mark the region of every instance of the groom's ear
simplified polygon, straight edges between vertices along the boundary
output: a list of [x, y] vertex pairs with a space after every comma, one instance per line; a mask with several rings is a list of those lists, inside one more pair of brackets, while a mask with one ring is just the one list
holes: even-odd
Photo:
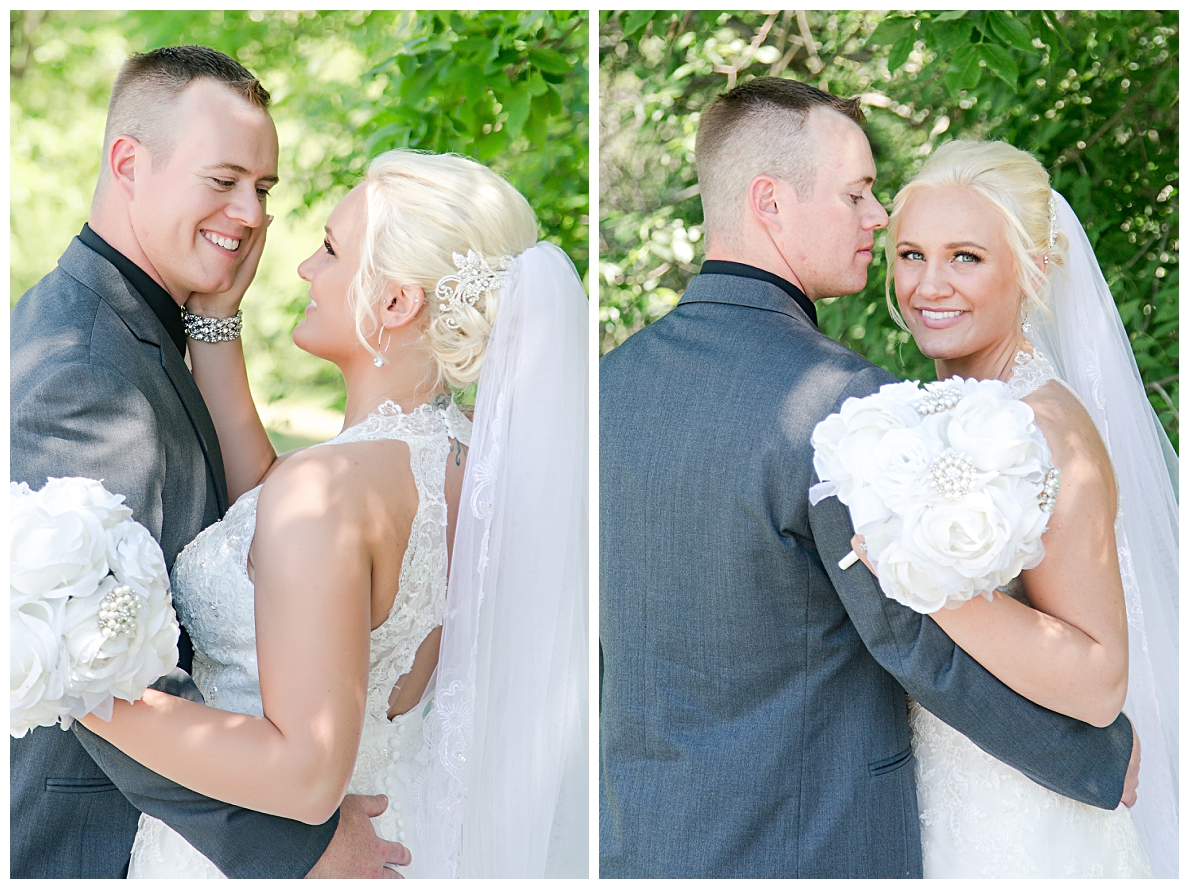
[[145, 154], [142, 144], [132, 136], [121, 135], [114, 140], [110, 148], [107, 159], [112, 180], [122, 192], [127, 200], [133, 199], [135, 195], [136, 167], [138, 158]]
[[381, 311], [382, 326], [390, 330], [408, 325], [418, 317], [425, 302], [425, 292], [421, 286], [409, 284], [402, 285], [391, 283], [387, 288], [384, 306]]
[[751, 215], [762, 225], [766, 228], [778, 231], [783, 231], [778, 196], [780, 190], [777, 179], [769, 175], [761, 174], [753, 178], [747, 192], [748, 209]]

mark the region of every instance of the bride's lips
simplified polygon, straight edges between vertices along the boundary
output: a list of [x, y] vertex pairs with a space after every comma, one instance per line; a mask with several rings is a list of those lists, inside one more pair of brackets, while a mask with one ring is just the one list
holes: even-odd
[[963, 310], [947, 309], [924, 309], [918, 308], [914, 309], [925, 328], [935, 330], [949, 328], [961, 322], [967, 312]]

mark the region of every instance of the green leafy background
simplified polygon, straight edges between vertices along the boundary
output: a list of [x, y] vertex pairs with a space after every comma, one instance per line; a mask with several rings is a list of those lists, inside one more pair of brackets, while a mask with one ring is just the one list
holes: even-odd
[[254, 393], [274, 440], [284, 449], [328, 437], [338, 431], [344, 394], [337, 369], [296, 349], [289, 336], [306, 302], [307, 289], [295, 267], [320, 244], [325, 217], [377, 153], [396, 147], [458, 152], [483, 162], [507, 177], [526, 196], [538, 214], [542, 237], [563, 247], [585, 276], [588, 264], [588, 14], [584, 11], [99, 12], [11, 11], [11, 17], [10, 302], [47, 273], [86, 219], [99, 165], [107, 99], [118, 68], [131, 53], [173, 44], [204, 44], [223, 51], [254, 71], [270, 92], [281, 145], [280, 182], [268, 207], [276, 217], [258, 276], [245, 300], [245, 348]]
[[[1175, 11], [1008, 12], [942, 11], [919, 12], [815, 11], [764, 13], [635, 11], [600, 13], [600, 348], [605, 353], [674, 305], [703, 260], [702, 221], [693, 154], [699, 110], [721, 91], [752, 76], [791, 76], [842, 96], [862, 95], [879, 176], [875, 192], [886, 207], [939, 143], [954, 138], [1000, 139], [1030, 151], [1051, 171], [1054, 187], [1066, 196], [1085, 226], [1122, 317], [1152, 403], [1175, 446], [1178, 442], [1179, 16]], [[890, 319], [885, 305], [881, 232], [866, 289], [858, 295], [818, 304], [823, 331], [902, 378], [933, 380], [934, 368]]]

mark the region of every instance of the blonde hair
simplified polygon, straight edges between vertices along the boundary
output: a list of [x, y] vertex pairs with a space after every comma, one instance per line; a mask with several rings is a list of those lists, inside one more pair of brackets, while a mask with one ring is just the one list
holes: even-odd
[[[1047, 312], [1044, 302], [1050, 287], [1049, 271], [1055, 265], [1063, 265], [1069, 238], [1059, 230], [1055, 242], [1050, 249], [1050, 198], [1052, 194], [1048, 172], [1032, 155], [1001, 141], [986, 142], [956, 140], [941, 145], [926, 162], [916, 177], [901, 189], [893, 201], [885, 247], [887, 261], [886, 296], [891, 316], [901, 328], [907, 330], [892, 295], [899, 218], [909, 197], [927, 188], [948, 187], [967, 188], [984, 197], [999, 211], [1005, 222], [1005, 235], [1016, 272], [1016, 281], [1023, 297], [1023, 312], [1025, 316], [1036, 310]], [[1049, 259], [1042, 272], [1035, 260], [1043, 255]]]
[[[358, 272], [348, 288], [348, 304], [354, 312], [357, 337], [370, 353], [378, 355], [374, 342], [379, 324], [378, 311], [388, 284], [419, 285], [425, 292], [425, 311], [430, 313], [421, 344], [437, 365], [437, 380], [459, 389], [478, 378], [487, 341], [499, 307], [499, 290], [489, 290], [471, 307], [463, 305], [444, 317], [434, 293], [440, 280], [458, 271], [452, 256], [472, 250], [483, 254], [493, 266], [501, 256], [516, 256], [537, 242], [536, 216], [524, 197], [500, 175], [473, 161], [454, 154], [431, 154], [399, 148], [380, 155], [371, 162], [362, 185], [366, 196], [367, 216]], [[458, 327], [445, 323], [448, 316]]]

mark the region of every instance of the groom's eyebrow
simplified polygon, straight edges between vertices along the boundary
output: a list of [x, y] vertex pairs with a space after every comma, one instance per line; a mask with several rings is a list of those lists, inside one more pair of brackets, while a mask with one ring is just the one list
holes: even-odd
[[861, 177], [847, 183], [845, 187], [852, 187], [856, 185], [869, 185], [874, 184], [875, 178], [870, 176]]
[[[220, 163], [204, 168], [208, 170], [228, 170], [241, 175], [249, 176], [253, 175], [251, 171], [237, 164], [231, 163]], [[262, 176], [258, 181], [263, 182], [269, 182], [275, 184], [280, 181], [278, 176], [274, 175]]]

